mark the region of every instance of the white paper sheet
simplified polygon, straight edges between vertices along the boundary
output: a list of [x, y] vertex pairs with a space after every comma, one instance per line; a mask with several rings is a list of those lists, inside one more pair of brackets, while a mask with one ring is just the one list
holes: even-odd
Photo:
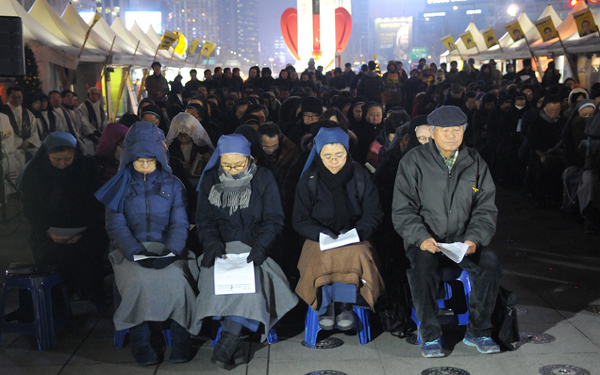
[[255, 293], [255, 286], [254, 263], [247, 263], [247, 258], [250, 252], [237, 254], [226, 254], [226, 258], [215, 258], [214, 273], [215, 295], [242, 294], [246, 294]]
[[469, 245], [461, 242], [456, 242], [454, 243], [438, 243], [440, 250], [444, 254], [449, 258], [456, 263], [460, 263], [464, 257], [468, 249]]
[[333, 239], [333, 238], [323, 233], [320, 233], [319, 240], [320, 246], [320, 250], [323, 251], [344, 246], [351, 244], [360, 242], [360, 238], [358, 234], [355, 228], [343, 234], [340, 234], [337, 239]]
[[166, 258], [173, 257], [176, 255], [172, 252], [168, 254], [163, 256], [157, 255], [147, 255], [137, 254], [133, 256], [134, 261], [137, 261], [145, 259], [149, 259]]

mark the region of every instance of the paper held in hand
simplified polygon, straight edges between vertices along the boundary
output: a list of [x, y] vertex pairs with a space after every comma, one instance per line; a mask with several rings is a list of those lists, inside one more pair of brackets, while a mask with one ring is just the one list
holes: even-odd
[[323, 251], [328, 250], [360, 242], [360, 238], [358, 234], [355, 228], [343, 234], [340, 234], [337, 239], [333, 239], [333, 238], [321, 232], [319, 238], [320, 250]]
[[163, 256], [159, 255], [148, 255], [136, 254], [133, 256], [133, 260], [135, 261], [139, 261], [145, 259], [151, 259], [166, 258], [173, 257], [176, 255], [172, 252], [168, 254]]
[[215, 295], [242, 294], [246, 294], [255, 293], [255, 285], [254, 262], [247, 263], [247, 259], [249, 252], [237, 254], [226, 254], [226, 258], [216, 258], [214, 266], [214, 275]]
[[460, 263], [464, 257], [468, 249], [469, 245], [461, 242], [457, 242], [453, 243], [438, 243], [440, 249], [442, 253], [456, 263]]

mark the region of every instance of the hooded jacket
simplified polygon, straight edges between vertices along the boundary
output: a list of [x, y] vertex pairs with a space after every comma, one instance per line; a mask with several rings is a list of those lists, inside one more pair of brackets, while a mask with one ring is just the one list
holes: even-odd
[[[152, 124], [147, 122], [138, 122], [131, 127], [124, 140], [119, 172], [96, 193], [96, 197], [107, 206], [106, 221], [106, 228], [114, 248], [118, 249], [128, 260], [133, 260], [133, 255], [145, 250], [141, 242], [156, 242], [165, 244], [165, 249], [179, 255], [183, 254], [188, 232], [189, 224], [186, 214], [186, 195], [182, 182], [174, 176], [167, 162], [167, 155], [164, 144], [164, 134]], [[155, 171], [145, 175], [134, 170], [133, 163], [137, 158], [157, 158], [157, 167]]]

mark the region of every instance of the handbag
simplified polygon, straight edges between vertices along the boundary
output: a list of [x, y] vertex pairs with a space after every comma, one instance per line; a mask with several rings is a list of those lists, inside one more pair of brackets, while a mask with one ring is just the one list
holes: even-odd
[[503, 348], [509, 350], [514, 350], [517, 348], [512, 344], [520, 341], [520, 334], [518, 326], [516, 299], [516, 294], [513, 292], [502, 287], [500, 287], [498, 294], [496, 304], [492, 316], [492, 326], [493, 324], [492, 338]]

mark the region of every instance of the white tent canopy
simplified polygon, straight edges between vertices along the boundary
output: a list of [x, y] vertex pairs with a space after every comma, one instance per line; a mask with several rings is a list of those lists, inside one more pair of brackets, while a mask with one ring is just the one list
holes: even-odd
[[[69, 3], [62, 14], [61, 19], [72, 29], [77, 33], [81, 35], [85, 35], [89, 28], [89, 25], [82, 19], [73, 5]], [[90, 35], [86, 45], [91, 44], [104, 51], [108, 52], [110, 49], [110, 43], [103, 38], [96, 32], [95, 27], [90, 31]]]
[[[495, 45], [488, 49], [480, 48], [479, 53], [474, 47], [467, 51], [463, 42], [459, 39], [456, 43], [458, 51], [446, 52], [444, 55], [457, 57], [459, 50], [463, 56], [476, 56], [481, 59], [501, 58], [508, 59], [518, 59], [532, 57], [527, 44], [527, 40], [532, 52], [537, 55], [548, 55], [552, 54], [563, 55], [565, 52], [558, 38], [544, 42], [536, 27], [526, 14], [522, 13], [518, 18], [519, 23], [525, 34], [527, 39], [514, 42], [508, 32], [504, 33], [502, 37], [498, 39], [499, 45]], [[568, 53], [596, 52], [600, 50], [600, 45], [597, 34], [581, 37], [579, 35], [574, 21], [573, 14], [587, 8], [585, 2], [580, 1], [571, 11], [567, 17], [562, 21], [553, 7], [549, 4], [538, 18], [539, 20], [547, 17], [551, 18], [559, 34]], [[471, 31], [478, 48], [480, 44], [478, 40], [480, 34], [472, 21], [465, 31]], [[500, 45], [504, 52], [502, 53]]]

